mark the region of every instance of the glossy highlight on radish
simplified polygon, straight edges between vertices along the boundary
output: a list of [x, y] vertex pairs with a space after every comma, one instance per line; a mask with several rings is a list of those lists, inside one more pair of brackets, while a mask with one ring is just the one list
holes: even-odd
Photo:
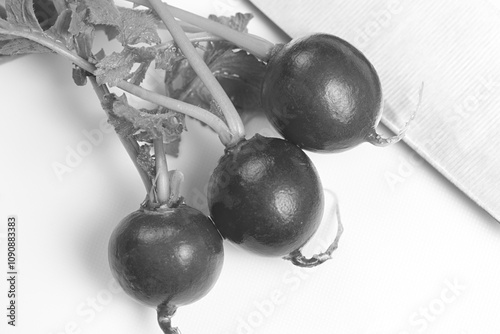
[[[257, 253], [268, 256], [280, 256], [298, 266], [311, 267], [326, 261], [337, 247], [343, 228], [338, 215], [337, 236], [327, 250], [308, 258], [303, 255], [301, 249], [312, 237], [321, 222], [324, 208], [323, 188], [316, 170], [308, 156], [295, 144], [287, 140], [257, 136], [247, 140], [243, 123], [234, 105], [234, 94], [229, 98], [214, 73], [199, 53], [209, 51], [225, 78], [237, 78], [255, 93], [258, 89], [263, 67], [273, 53], [274, 44], [243, 32], [248, 22], [242, 23], [242, 15], [220, 18], [221, 24], [170, 6], [161, 0], [128, 0], [152, 7], [152, 11], [122, 8], [107, 0], [79, 1], [77, 7], [73, 2], [55, 1], [45, 8], [42, 3], [30, 0], [6, 1], [0, 9], [0, 54], [9, 56], [52, 52], [69, 60], [74, 65], [73, 78], [77, 85], [91, 84], [108, 118], [136, 168], [146, 189], [146, 199], [138, 210], [125, 217], [114, 230], [109, 241], [108, 258], [112, 273], [126, 293], [142, 304], [156, 308], [158, 324], [165, 334], [180, 334], [179, 330], [171, 325], [171, 319], [178, 307], [195, 302], [211, 290], [220, 274], [224, 258], [223, 237]], [[168, 169], [166, 154], [179, 148], [181, 132], [185, 130], [183, 114], [194, 118], [214, 129], [226, 150], [210, 180], [209, 191], [210, 213], [215, 222], [199, 211], [186, 205], [180, 192], [183, 175], [181, 171]], [[179, 90], [180, 95], [161, 93], [145, 88], [143, 84], [152, 63], [168, 77], [166, 93]], [[210, 111], [182, 100], [193, 83], [191, 79], [201, 81], [209, 93]], [[95, 31], [107, 26], [108, 37], [117, 40], [122, 47], [120, 51], [109, 54], [94, 43]], [[157, 105], [152, 110], [128, 104], [127, 96], [110, 93], [109, 85]], [[236, 50], [238, 55], [253, 57], [244, 67], [241, 61], [225, 63]], [[166, 27], [172, 39], [162, 40], [156, 29]], [[179, 77], [186, 79], [185, 86], [177, 87]], [[234, 47], [226, 43], [224, 28]], [[183, 28], [197, 33], [187, 36]], [[216, 41], [211, 49], [204, 43]], [[230, 27], [240, 26], [241, 32]], [[231, 38], [240, 39], [241, 45]]]
[[285, 256], [298, 249], [306, 243], [317, 229], [321, 221], [324, 205], [323, 190], [320, 179], [312, 162], [304, 152], [294, 144], [282, 139], [264, 137], [258, 134], [248, 140], [244, 140], [234, 147], [227, 149], [225, 154], [220, 160], [209, 181], [208, 198], [210, 213], [215, 225], [224, 237], [246, 249], [265, 256]]
[[214, 285], [222, 269], [224, 254], [221, 236], [209, 218], [199, 211], [184, 204], [177, 207], [152, 210], [143, 208], [132, 213], [123, 219], [113, 232], [109, 242], [109, 261], [112, 273], [126, 293], [143, 304], [157, 308], [159, 325], [166, 334], [178, 333], [177, 329], [171, 327], [171, 319], [178, 306], [189, 304], [201, 298], [209, 292]]
[[338, 37], [326, 34], [315, 34], [305, 37], [296, 39], [276, 49], [268, 63], [261, 94], [263, 107], [269, 120], [286, 139], [305, 149], [318, 152], [340, 152], [354, 147], [366, 141], [379, 146], [384, 146], [398, 141], [404, 136], [407, 124], [398, 135], [388, 138], [383, 138], [375, 131], [382, 115], [383, 98], [380, 80], [375, 69], [366, 57], [352, 45]]

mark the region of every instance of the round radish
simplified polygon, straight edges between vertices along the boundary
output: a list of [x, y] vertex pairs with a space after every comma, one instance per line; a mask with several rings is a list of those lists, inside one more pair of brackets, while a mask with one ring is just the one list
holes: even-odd
[[326, 34], [315, 34], [310, 36], [293, 40], [278, 49], [270, 58], [261, 93], [263, 107], [270, 121], [286, 139], [307, 150], [322, 152], [336, 152], [349, 149], [365, 141], [382, 146], [398, 141], [405, 134], [403, 129], [399, 135], [389, 138], [382, 138], [375, 130], [381, 118], [382, 110], [382, 93], [380, 80], [375, 69], [363, 54], [349, 43], [337, 37]]
[[235, 146], [227, 149], [225, 154], [220, 160], [209, 181], [208, 196], [209, 207], [211, 216], [218, 229], [225, 238], [251, 251], [267, 256], [282, 256], [287, 255], [303, 246], [317, 229], [322, 217], [324, 204], [323, 191], [316, 169], [306, 154], [295, 145], [285, 140], [255, 135], [252, 139], [242, 141]]
[[170, 320], [178, 306], [189, 304], [206, 295], [214, 285], [221, 271], [224, 256], [222, 238], [209, 218], [199, 211], [186, 205], [180, 205], [179, 207], [153, 210], [141, 209], [130, 214], [121, 221], [112, 234], [109, 244], [109, 260], [113, 275], [127, 294], [146, 305], [157, 308], [159, 324], [165, 333], [177, 333], [176, 329], [171, 327]]

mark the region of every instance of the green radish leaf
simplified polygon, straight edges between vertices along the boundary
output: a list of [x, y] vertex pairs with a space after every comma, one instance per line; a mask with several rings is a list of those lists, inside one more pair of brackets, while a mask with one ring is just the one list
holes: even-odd
[[[156, 175], [155, 159], [152, 153], [152, 144], [147, 143], [140, 146], [139, 152], [137, 158], [137, 162], [141, 169], [145, 171], [150, 178], [150, 179], [154, 180]], [[168, 155], [175, 157], [178, 157], [180, 139], [175, 142], [164, 144], [164, 152]]]
[[119, 28], [120, 32], [117, 38], [123, 45], [134, 45], [139, 43], [154, 44], [162, 43], [157, 31], [157, 22], [155, 18], [151, 13], [151, 11], [123, 8], [118, 8], [121, 15]]
[[[46, 38], [55, 38], [51, 35], [45, 35], [35, 15], [33, 4], [33, 0], [6, 0], [6, 14], [7, 20], [0, 19], [0, 28], [6, 29], [8, 31], [27, 30], [34, 34], [38, 34]], [[38, 43], [28, 39], [6, 34], [0, 34], [0, 55], [17, 55], [43, 53], [50, 53], [54, 51]]]
[[136, 85], [140, 85], [145, 78], [147, 73], [147, 71], [152, 61], [153, 60], [151, 60], [140, 63], [138, 68], [132, 74], [129, 80], [128, 81], [133, 84]]
[[131, 76], [130, 72], [133, 66], [134, 62], [135, 56], [129, 48], [125, 48], [121, 53], [114, 52], [103, 59], [97, 64], [97, 69], [95, 72], [97, 79], [98, 84], [108, 84], [114, 86], [121, 80], [127, 80]]
[[228, 17], [224, 16], [209, 15], [209, 19], [217, 22], [227, 26], [234, 30], [241, 32], [247, 32], [247, 26], [253, 17], [252, 13], [237, 13], [233, 16]]
[[165, 49], [158, 50], [157, 54], [155, 58], [155, 68], [165, 70], [169, 72], [173, 72], [178, 63], [186, 59], [178, 47], [173, 46]]
[[109, 35], [111, 39], [115, 37], [120, 33], [119, 28], [121, 21], [120, 13], [112, 0], [82, 0], [78, 1], [69, 2], [68, 7], [72, 13], [71, 23], [69, 29], [70, 34], [77, 36], [80, 32], [96, 28], [96, 26], [104, 28], [105, 32]]
[[[126, 47], [119, 53], [115, 52], [99, 61], [96, 65], [97, 69], [95, 73], [98, 84], [108, 84], [112, 86], [116, 85], [121, 80], [131, 80], [131, 82], [136, 84], [142, 82], [146, 74], [147, 69], [156, 56], [156, 49], [152, 47], [142, 47], [138, 48]], [[133, 72], [130, 71], [135, 63], [139, 63], [139, 67]]]
[[142, 144], [140, 148], [137, 158], [137, 162], [140, 167], [145, 171], [150, 178], [150, 179], [154, 179], [155, 177], [156, 172], [155, 165], [155, 161], [152, 155], [151, 154], [151, 145], [147, 144]]
[[135, 55], [134, 62], [140, 64], [135, 71], [131, 73], [130, 79], [128, 81], [133, 84], [138, 85], [142, 83], [146, 76], [148, 70], [151, 64], [155, 58], [157, 54], [157, 49], [153, 47], [142, 47], [138, 48], [132, 48], [134, 55]]
[[116, 116], [112, 113], [111, 112], [109, 118], [109, 122], [114, 128], [116, 133], [123, 137], [133, 138], [133, 134], [137, 131], [136, 130], [132, 123], [125, 118]]
[[120, 13], [115, 5], [113, 0], [84, 0], [84, 2], [88, 11], [88, 16], [87, 18], [88, 22], [94, 25], [103, 25], [114, 26], [119, 27], [120, 23]]
[[38, 31], [42, 32], [42, 29], [35, 15], [34, 11], [33, 0], [6, 0], [5, 4], [6, 8], [7, 16], [7, 21], [12, 24], [21, 27], [28, 28], [34, 31]]
[[77, 35], [88, 27], [86, 20], [87, 14], [87, 7], [81, 2], [76, 3], [70, 3], [69, 8], [71, 11], [71, 21], [69, 26], [68, 31], [71, 35]]
[[92, 59], [92, 45], [95, 34], [95, 30], [90, 26], [86, 26], [80, 33], [72, 37], [72, 38], [76, 52], [79, 56], [89, 60], [89, 61], [94, 62], [94, 59]]
[[128, 118], [118, 116], [115, 112], [114, 107], [114, 103], [119, 99], [115, 94], [109, 94], [103, 97], [102, 106], [109, 116], [108, 122], [113, 126], [116, 132], [121, 136], [127, 138], [133, 138], [133, 136], [137, 131], [132, 122], [127, 119]]
[[110, 116], [110, 122], [115, 128], [117, 132], [126, 137], [131, 137], [140, 142], [145, 142], [152, 143], [154, 138], [163, 137], [165, 143], [171, 143], [179, 141], [181, 133], [185, 130], [184, 115], [161, 107], [152, 110], [142, 109], [137, 109], [129, 105], [125, 95], [120, 96], [112, 95], [107, 98], [106, 107], [109, 112]]

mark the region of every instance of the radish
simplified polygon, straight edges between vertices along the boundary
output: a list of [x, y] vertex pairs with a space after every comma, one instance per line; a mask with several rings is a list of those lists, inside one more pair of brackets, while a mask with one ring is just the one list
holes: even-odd
[[324, 34], [315, 34], [306, 37], [293, 40], [277, 50], [270, 59], [262, 89], [262, 103], [267, 116], [276, 129], [288, 140], [307, 150], [322, 152], [337, 152], [349, 149], [365, 141], [379, 146], [383, 146], [399, 141], [405, 133], [407, 126], [396, 136], [383, 139], [375, 130], [381, 118], [383, 101], [381, 84], [375, 68], [362, 53], [349, 43], [335, 36]]
[[266, 256], [281, 256], [291, 260], [297, 265], [309, 266], [316, 265], [327, 259], [335, 247], [326, 254], [321, 254], [309, 262], [294, 259], [304, 259], [299, 250], [311, 237], [317, 229], [323, 216], [324, 202], [323, 191], [319, 177], [313, 164], [306, 154], [294, 144], [282, 139], [264, 137], [258, 134], [248, 140], [244, 140], [234, 147], [227, 149], [225, 155], [221, 158], [210, 179], [208, 190], [208, 200], [211, 217], [223, 237], [250, 251]]
[[[327, 250], [308, 259], [302, 255], [301, 249], [311, 238], [322, 220], [324, 201], [321, 183], [314, 165], [298, 145], [308, 148], [298, 141], [256, 136], [246, 140], [244, 126], [232, 102], [194, 47], [197, 38], [187, 37], [171, 12], [193, 18], [192, 14], [168, 7], [159, 0], [145, 1], [156, 11], [157, 17], [148, 12], [115, 7], [113, 1], [99, 0], [79, 2], [78, 6], [64, 1], [54, 2], [48, 18], [43, 19], [44, 9], [41, 5], [33, 6], [33, 0], [6, 2], [6, 11], [0, 11], [0, 54], [10, 55], [54, 52], [70, 60], [75, 66], [73, 74], [77, 84], [83, 85], [90, 82], [118, 136], [137, 169], [146, 189], [147, 197], [141, 208], [125, 217], [114, 230], [109, 241], [108, 258], [112, 273], [127, 294], [145, 305], [156, 308], [160, 327], [167, 334], [180, 333], [171, 324], [171, 319], [178, 307], [194, 302], [210, 292], [220, 274], [224, 258], [223, 237], [257, 253], [268, 256], [281, 256], [298, 266], [311, 267], [326, 261], [337, 247], [342, 228], [340, 221], [336, 238]], [[179, 134], [184, 130], [183, 118], [175, 113], [195, 117], [215, 130], [226, 150], [210, 180], [208, 198], [211, 218], [185, 204], [179, 192], [183, 177], [181, 171], [168, 171], [165, 146], [180, 140]], [[213, 99], [209, 110], [145, 89], [141, 85], [152, 62], [170, 74], [177, 57], [185, 57], [193, 71], [206, 87]], [[252, 50], [273, 69], [275, 56], [283, 52], [267, 41], [237, 32], [243, 39], [243, 49]], [[94, 31], [107, 25], [107, 32], [115, 35], [124, 48], [107, 56], [104, 51], [93, 54]], [[107, 85], [111, 85], [159, 106], [152, 110], [136, 108], [128, 103], [125, 95], [119, 96], [110, 93]], [[159, 25], [158, 16], [175, 40], [163, 44], [156, 30]], [[225, 27], [212, 21], [201, 19], [211, 27]], [[266, 77], [264, 91], [269, 91], [272, 81]], [[209, 34], [202, 34], [202, 40], [220, 38]], [[371, 100], [380, 102], [379, 92], [375, 91]], [[181, 50], [170, 53], [172, 43]], [[317, 127], [325, 126], [321, 120]], [[273, 78], [275, 73], [271, 72], [268, 77]]]
[[176, 329], [171, 327], [171, 319], [178, 306], [189, 304], [199, 299], [208, 293], [214, 285], [222, 269], [224, 254], [221, 237], [211, 220], [198, 210], [183, 204], [178, 207], [152, 210], [143, 208], [130, 214], [121, 221], [112, 233], [109, 244], [109, 262], [113, 275], [127, 294], [145, 305], [157, 308], [159, 325], [166, 334], [177, 333]]
[[381, 117], [382, 93], [379, 78], [374, 68], [362, 54], [346, 42], [334, 36], [322, 34], [295, 40], [283, 46], [270, 58], [262, 89], [262, 101], [265, 112], [271, 122], [285, 138], [305, 149], [316, 151], [340, 151], [354, 146], [375, 135], [375, 127]]

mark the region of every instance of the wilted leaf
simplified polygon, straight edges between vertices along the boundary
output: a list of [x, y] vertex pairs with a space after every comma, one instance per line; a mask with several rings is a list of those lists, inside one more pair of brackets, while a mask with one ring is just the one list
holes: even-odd
[[162, 69], [168, 71], [173, 71], [177, 63], [181, 61], [185, 58], [181, 51], [177, 47], [173, 46], [168, 48], [162, 49], [158, 51], [155, 60], [155, 69]]
[[115, 126], [116, 131], [126, 137], [132, 137], [140, 142], [147, 142], [152, 143], [153, 139], [163, 137], [165, 144], [179, 140], [181, 133], [185, 130], [184, 119], [184, 115], [161, 107], [154, 110], [141, 109], [139, 110], [129, 105], [125, 95], [120, 96], [110, 95], [104, 107], [109, 111], [111, 123]]
[[140, 63], [139, 67], [133, 72], [129, 80], [128, 81], [133, 84], [136, 85], [140, 85], [145, 78], [147, 73], [147, 71], [152, 61], [150, 60], [151, 61], [147, 61]]
[[23, 27], [29, 28], [35, 31], [42, 31], [34, 12], [33, 0], [6, 0], [5, 4], [5, 8], [7, 13], [7, 21], [13, 24]]
[[156, 172], [155, 167], [155, 163], [154, 159], [151, 154], [151, 146], [147, 144], [144, 144], [140, 146], [140, 148], [139, 153], [137, 157], [137, 162], [143, 171], [144, 170], [151, 179], [154, 179]]
[[70, 34], [75, 35], [79, 34], [81, 31], [85, 30], [88, 25], [85, 21], [87, 14], [87, 9], [83, 3], [80, 2], [76, 4], [73, 3], [69, 5], [69, 7], [72, 13], [70, 25], [68, 30]]
[[120, 8], [119, 11], [121, 15], [119, 29], [120, 33], [117, 37], [120, 42], [124, 45], [134, 45], [139, 43], [156, 44], [162, 43], [158, 33], [155, 18], [152, 16], [150, 11], [139, 10], [135, 9]]
[[241, 32], [247, 32], [247, 26], [250, 21], [253, 17], [253, 15], [249, 13], [237, 13], [233, 16], [228, 17], [224, 16], [209, 15], [209, 19], [217, 22], [227, 26], [234, 30]]
[[[95, 73], [98, 83], [102, 84], [106, 83], [110, 85], [116, 85], [121, 80], [129, 80], [133, 83], [141, 82], [144, 78], [147, 70], [149, 66], [156, 56], [156, 49], [152, 47], [142, 47], [138, 48], [126, 47], [119, 53], [115, 52], [110, 55], [105, 57], [97, 63], [97, 69]], [[135, 63], [139, 63], [139, 67], [133, 72], [130, 71]]]
[[97, 65], [97, 69], [95, 72], [97, 79], [98, 84], [108, 84], [112, 86], [116, 85], [120, 80], [126, 80], [130, 75], [130, 71], [134, 63], [134, 54], [125, 48], [123, 51], [119, 53], [115, 52], [101, 60]]
[[120, 26], [120, 13], [115, 5], [113, 0], [84, 0], [88, 10], [88, 21], [95, 25], [103, 25]]

